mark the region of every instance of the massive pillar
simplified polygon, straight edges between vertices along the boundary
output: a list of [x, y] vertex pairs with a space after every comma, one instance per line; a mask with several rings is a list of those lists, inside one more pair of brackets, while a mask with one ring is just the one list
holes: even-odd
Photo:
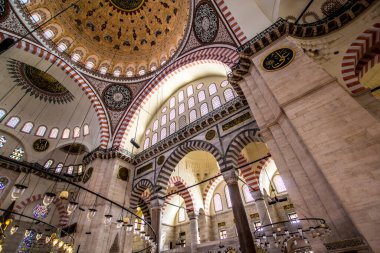
[[[332, 236], [328, 237], [326, 245], [333, 248], [343, 246], [347, 249], [358, 248], [354, 245], [363, 245], [358, 229], [376, 253], [380, 250], [380, 242], [378, 238], [380, 228], [377, 224], [379, 217], [380, 195], [371, 193], [380, 192], [380, 180], [372, 174], [379, 170], [380, 158], [379, 154], [380, 123], [349, 95], [333, 77], [303, 53], [302, 49], [284, 37], [254, 56], [248, 56], [253, 63], [244, 78], [239, 83], [261, 130], [261, 134], [267, 144], [281, 174], [285, 181], [289, 195], [300, 215], [324, 218], [333, 230]], [[263, 59], [272, 51], [283, 47], [295, 49], [295, 57], [289, 65], [274, 71], [266, 71], [262, 66]], [[281, 57], [279, 64], [284, 64]], [[240, 75], [237, 70], [234, 75]], [[360, 192], [355, 186], [360, 186]]]
[[234, 170], [231, 171], [223, 172], [223, 176], [227, 184], [230, 195], [232, 206], [235, 221], [239, 240], [241, 252], [246, 253], [251, 253], [255, 252], [255, 247], [247, 217], [243, 203], [238, 185], [238, 178]]
[[197, 246], [199, 243], [199, 239], [198, 222], [198, 215], [194, 213], [191, 213], [189, 216], [190, 221], [191, 235], [191, 251], [192, 253], [196, 253], [197, 251]]
[[260, 221], [262, 226], [272, 223], [268, 209], [263, 195], [260, 190], [255, 190], [257, 191], [251, 191], [251, 194], [255, 202], [257, 210], [259, 214]]
[[162, 245], [163, 247], [161, 240], [161, 228], [162, 212], [162, 208], [164, 204], [164, 200], [157, 198], [153, 198], [151, 201], [151, 211], [152, 227], [156, 234], [157, 252], [160, 252], [161, 250]]

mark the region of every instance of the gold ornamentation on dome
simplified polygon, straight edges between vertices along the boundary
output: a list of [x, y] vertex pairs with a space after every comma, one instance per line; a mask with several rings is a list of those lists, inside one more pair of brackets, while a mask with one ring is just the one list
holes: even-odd
[[109, 0], [110, 3], [115, 7], [120, 10], [124, 12], [133, 12], [138, 10], [145, 4], [146, 0]]

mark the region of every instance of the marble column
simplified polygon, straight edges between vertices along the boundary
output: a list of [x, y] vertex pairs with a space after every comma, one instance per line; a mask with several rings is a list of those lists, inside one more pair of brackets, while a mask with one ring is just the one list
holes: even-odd
[[255, 202], [257, 210], [259, 214], [260, 220], [262, 226], [272, 223], [270, 215], [268, 211], [267, 205], [265, 202], [264, 196], [263, 195], [260, 190], [255, 190], [257, 191], [251, 191], [251, 194]]
[[157, 252], [160, 252], [161, 248], [161, 226], [162, 212], [162, 208], [164, 204], [164, 200], [157, 198], [155, 198], [151, 200], [151, 205], [152, 227], [156, 234]]
[[196, 253], [197, 251], [197, 246], [199, 243], [199, 239], [198, 222], [198, 215], [194, 213], [190, 213], [192, 214], [189, 214], [190, 223], [191, 233], [191, 251], [192, 253]]
[[246, 253], [255, 253], [255, 247], [253, 239], [245, 210], [238, 185], [238, 178], [235, 171], [228, 171], [223, 173], [223, 176], [227, 184], [230, 195], [234, 217], [236, 225], [240, 246], [241, 252]]

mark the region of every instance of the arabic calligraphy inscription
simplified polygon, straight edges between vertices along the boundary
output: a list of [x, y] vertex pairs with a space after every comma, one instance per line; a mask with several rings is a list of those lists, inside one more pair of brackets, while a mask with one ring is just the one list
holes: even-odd
[[290, 48], [281, 48], [273, 51], [266, 56], [262, 62], [262, 66], [264, 70], [270, 71], [274, 71], [279, 70], [285, 67], [290, 64], [293, 60], [296, 54], [294, 50]]

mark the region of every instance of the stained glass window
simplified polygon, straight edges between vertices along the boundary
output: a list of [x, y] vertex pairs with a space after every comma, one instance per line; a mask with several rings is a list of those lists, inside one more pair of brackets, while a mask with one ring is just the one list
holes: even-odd
[[80, 137], [80, 128], [79, 127], [75, 127], [73, 131], [73, 137], [76, 138]]
[[214, 110], [221, 106], [221, 102], [219, 96], [215, 96], [212, 100], [212, 105]]
[[176, 109], [175, 108], [171, 110], [169, 116], [169, 120], [173, 120], [175, 118], [176, 114]]
[[68, 128], [64, 129], [62, 136], [62, 139], [68, 139], [70, 135], [70, 130], [71, 129]]
[[54, 128], [52, 129], [51, 130], [49, 135], [49, 139], [50, 138], [56, 139], [58, 137], [59, 129], [58, 128]]
[[41, 21], [41, 17], [38, 13], [34, 13], [31, 15], [31, 19], [34, 24], [35, 22], [35, 24], [40, 22]]
[[190, 123], [196, 120], [197, 116], [196, 110], [193, 110], [191, 111], [189, 117], [190, 115]]
[[144, 142], [144, 150], [148, 148], [149, 146], [149, 141], [150, 141], [149, 137], [147, 137]]
[[0, 190], [1, 190], [5, 189], [9, 182], [9, 179], [7, 177], [3, 176], [1, 177], [0, 178]]
[[69, 166], [67, 170], [67, 174], [72, 175], [74, 170], [74, 166], [70, 165], [72, 166]]
[[83, 172], [83, 165], [79, 165], [78, 168], [78, 172], [77, 170], [78, 175], [81, 175]]
[[57, 47], [60, 52], [62, 52], [66, 51], [67, 47], [68, 46], [64, 43], [62, 42], [58, 44], [58, 47]]
[[33, 208], [32, 213], [34, 218], [39, 219], [43, 219], [47, 217], [49, 213], [49, 208], [44, 205], [40, 204], [38, 204]]
[[154, 133], [152, 137], [152, 145], [156, 144], [157, 142], [158, 134], [156, 133]]
[[63, 168], [63, 164], [61, 163], [59, 163], [56, 168], [55, 171], [55, 173], [60, 174]]
[[203, 83], [200, 83], [196, 86], [198, 90], [202, 88], [203, 87]]
[[7, 141], [6, 137], [4, 136], [0, 136], [0, 148], [4, 147]]
[[31, 230], [30, 234], [23, 239], [19, 245], [17, 251], [17, 253], [29, 253], [31, 248], [33, 244], [33, 238], [35, 237], [36, 233], [36, 231], [35, 230]]
[[178, 102], [182, 102], [184, 99], [184, 92], [185, 91], [181, 90], [178, 95]]
[[88, 124], [85, 124], [83, 127], [83, 135], [85, 136], [89, 134], [89, 128]]
[[165, 139], [167, 135], [167, 131], [166, 128], [162, 128], [161, 131], [161, 140]]
[[221, 211], [223, 210], [223, 206], [220, 194], [215, 194], [213, 198], [214, 204], [215, 213], [216, 212]]
[[225, 194], [227, 203], [227, 207], [230, 208], [232, 207], [232, 205], [230, 197], [230, 193], [228, 187], [229, 186], [225, 186]]
[[232, 89], [229, 88], [224, 91], [224, 95], [226, 102], [230, 101], [230, 100], [234, 99], [234, 94], [232, 90]]
[[21, 147], [15, 149], [14, 150], [10, 156], [10, 158], [15, 160], [20, 161], [22, 160], [25, 152], [24, 151]]
[[45, 30], [44, 34], [45, 38], [49, 39], [53, 38], [55, 34], [54, 33], [51, 29], [46, 29], [48, 30]]
[[297, 213], [289, 213], [288, 216], [289, 220], [291, 220], [291, 223], [296, 224], [300, 222], [299, 218], [298, 217]]
[[71, 59], [75, 62], [79, 61], [81, 59], [81, 55], [77, 54], [79, 53], [75, 53], [73, 54]]
[[36, 134], [37, 136], [41, 136], [41, 137], [45, 135], [47, 128], [44, 126], [40, 126], [37, 130]]
[[202, 116], [206, 115], [209, 111], [208, 110], [208, 104], [207, 103], [203, 103], [201, 106], [200, 111], [201, 109], [201, 116]]
[[216, 93], [217, 91], [217, 89], [215, 83], [211, 83], [213, 84], [210, 84], [208, 90], [209, 88], [209, 94], [210, 96]]
[[169, 104], [170, 108], [173, 108], [175, 105], [175, 97], [172, 97], [170, 100]]
[[228, 80], [224, 80], [221, 84], [221, 87], [225, 87], [229, 84]]
[[189, 109], [193, 107], [194, 107], [195, 103], [195, 101], [194, 97], [190, 97], [188, 101], [188, 107]]
[[203, 91], [200, 91], [198, 94], [198, 101], [201, 102], [204, 100], [205, 100], [206, 96], [205, 95], [205, 91], [201, 90]]
[[174, 122], [173, 121], [170, 125], [169, 135], [170, 134], [171, 134], [175, 133], [176, 129], [176, 123]]
[[18, 117], [11, 117], [6, 124], [8, 127], [14, 128], [19, 124], [20, 120], [20, 118]]
[[183, 113], [184, 113], [185, 110], [184, 103], [181, 103], [179, 106], [178, 111], [179, 115]]
[[165, 107], [162, 109], [162, 113], [165, 113], [167, 111], [167, 107]]
[[6, 114], [6, 111], [2, 109], [0, 109], [0, 120], [3, 119], [3, 118]]
[[53, 164], [53, 160], [49, 159], [48, 162], [47, 160], [44, 166], [45, 170], [46, 169], [52, 168], [51, 167]]
[[193, 87], [192, 86], [188, 86], [187, 89], [187, 95], [188, 97], [192, 95], [193, 95]]
[[22, 132], [27, 133], [29, 134], [32, 130], [34, 125], [33, 124], [32, 122], [27, 122], [27, 124], [26, 122], [21, 130]]

